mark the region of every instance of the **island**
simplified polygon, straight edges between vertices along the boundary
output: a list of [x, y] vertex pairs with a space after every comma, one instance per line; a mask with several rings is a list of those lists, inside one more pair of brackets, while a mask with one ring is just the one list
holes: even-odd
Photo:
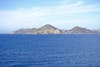
[[24, 29], [20, 29], [13, 32], [13, 34], [100, 34], [100, 30], [92, 30], [85, 28], [77, 26], [72, 28], [73, 29], [65, 30], [57, 28], [52, 25], [48, 24], [45, 25], [39, 28], [34, 28]]

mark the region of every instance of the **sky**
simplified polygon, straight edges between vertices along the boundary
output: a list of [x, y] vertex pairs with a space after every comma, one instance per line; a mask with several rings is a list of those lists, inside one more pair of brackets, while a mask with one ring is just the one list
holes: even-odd
[[53, 25], [58, 28], [63, 29], [70, 29], [75, 26], [86, 27], [84, 28], [95, 29], [100, 29], [100, 0], [0, 0], [0, 33], [7, 33], [23, 28], [32, 28], [36, 27], [37, 28], [42, 26], [46, 24], [50, 24]]

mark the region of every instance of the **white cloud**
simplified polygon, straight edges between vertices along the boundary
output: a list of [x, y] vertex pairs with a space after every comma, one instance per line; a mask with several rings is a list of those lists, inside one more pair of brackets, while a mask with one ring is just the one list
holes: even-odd
[[[13, 10], [5, 11], [1, 10], [0, 13], [0, 21], [2, 24], [0, 26], [10, 28], [14, 27], [12, 28], [28, 27], [32, 27], [32, 25], [37, 26], [40, 24], [40, 25], [48, 23], [55, 24], [61, 24], [59, 21], [59, 23], [57, 22], [53, 23], [55, 22], [49, 22], [49, 21], [53, 20], [51, 21], [55, 20], [54, 21], [56, 20], [52, 19], [54, 16], [54, 18], [67, 16], [73, 15], [72, 16], [76, 14], [89, 13], [93, 12], [100, 11], [100, 10], [99, 6], [93, 5], [84, 5], [85, 2], [81, 1], [76, 2], [71, 4], [61, 4], [53, 6], [46, 7], [45, 5], [45, 7], [39, 6], [41, 7], [36, 7], [24, 9], [21, 8], [17, 10]], [[66, 21], [64, 22], [61, 23], [63, 24], [66, 22], [70, 23], [73, 23], [74, 21], [79, 23], [83, 23], [83, 21], [86, 22], [80, 18], [82, 20], [78, 20], [73, 18], [70, 20], [64, 20], [62, 21]], [[59, 18], [58, 20], [60, 20]]]

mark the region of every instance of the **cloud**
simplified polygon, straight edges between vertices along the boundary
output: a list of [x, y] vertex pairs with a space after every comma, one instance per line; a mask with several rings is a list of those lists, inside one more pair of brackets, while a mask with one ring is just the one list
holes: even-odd
[[[38, 26], [44, 24], [49, 23], [57, 25], [69, 23], [77, 22], [79, 22], [75, 24], [83, 23], [83, 21], [85, 22], [88, 20], [88, 23], [90, 19], [88, 19], [87, 17], [87, 19], [82, 20], [83, 19], [79, 18], [80, 20], [77, 20], [77, 17], [76, 19], [74, 18], [67, 20], [64, 19], [60, 21], [64, 21], [61, 23], [56, 21], [55, 19], [60, 18], [58, 17], [62, 18], [66, 16], [68, 17], [69, 16], [74, 16], [78, 14], [90, 13], [100, 11], [100, 7], [97, 5], [85, 5], [85, 2], [83, 1], [76, 1], [78, 2], [67, 4], [61, 4], [63, 3], [53, 6], [42, 6], [30, 8], [22, 8], [15, 10], [7, 10], [9, 11], [0, 10], [0, 19], [1, 17], [0, 21], [2, 24], [0, 26], [3, 28], [10, 28], [10, 29], [12, 28], [17, 29], [15, 28], [26, 27]], [[58, 19], [59, 21], [61, 20], [59, 19]], [[52, 21], [52, 22], [49, 21], [53, 20]], [[86, 21], [84, 21], [85, 20], [86, 20]]]

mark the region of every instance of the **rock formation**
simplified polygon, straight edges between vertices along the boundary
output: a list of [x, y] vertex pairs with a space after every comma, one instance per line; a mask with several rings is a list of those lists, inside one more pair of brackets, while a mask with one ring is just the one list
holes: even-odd
[[39, 28], [26, 29], [22, 29], [15, 31], [14, 30], [14, 34], [99, 34], [100, 33], [100, 29], [99, 31], [91, 30], [85, 28], [79, 27], [77, 26], [69, 30], [62, 30], [55, 27], [49, 24], [47, 24]]

